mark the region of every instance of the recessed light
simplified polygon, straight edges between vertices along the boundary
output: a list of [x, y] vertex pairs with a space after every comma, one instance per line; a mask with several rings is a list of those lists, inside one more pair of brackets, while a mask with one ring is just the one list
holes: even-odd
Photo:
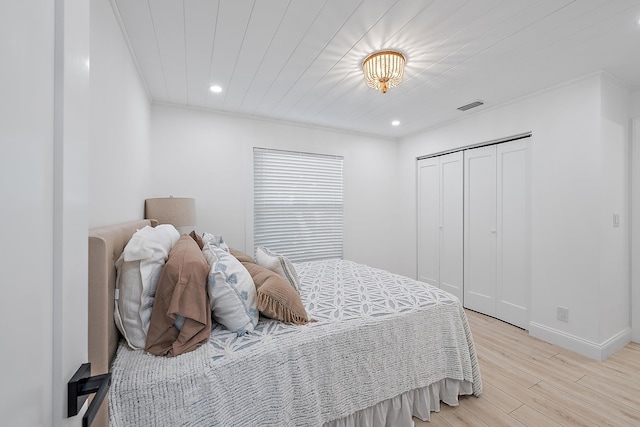
[[400, 125], [400, 121], [396, 120], [395, 120], [390, 123], [394, 126], [398, 126]]
[[213, 85], [209, 87], [210, 91], [216, 93], [220, 93], [222, 90], [223, 89], [219, 86], [217, 85]]

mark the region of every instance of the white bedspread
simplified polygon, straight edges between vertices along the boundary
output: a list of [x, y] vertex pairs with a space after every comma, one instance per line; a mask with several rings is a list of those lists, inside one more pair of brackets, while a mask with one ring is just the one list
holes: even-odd
[[438, 288], [381, 270], [343, 260], [330, 260], [295, 264], [302, 284], [301, 296], [310, 316], [319, 321], [305, 326], [291, 326], [262, 317], [254, 333], [239, 337], [220, 326], [214, 328], [209, 343], [192, 352], [173, 358], [158, 357], [131, 350], [122, 343], [112, 366], [113, 381], [109, 392], [110, 426], [319, 426], [326, 422], [342, 418], [411, 390], [428, 386], [446, 378], [470, 382], [475, 396], [481, 393], [482, 385], [474, 347], [464, 310], [456, 298]]

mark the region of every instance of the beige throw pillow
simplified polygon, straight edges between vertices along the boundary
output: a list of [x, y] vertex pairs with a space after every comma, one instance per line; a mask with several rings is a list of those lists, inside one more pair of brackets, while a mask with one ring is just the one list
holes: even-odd
[[283, 277], [272, 271], [257, 264], [245, 261], [243, 264], [252, 277], [257, 290], [257, 306], [260, 313], [267, 317], [284, 322], [293, 323], [298, 325], [302, 325], [311, 322], [316, 322], [312, 319], [309, 319], [299, 294]]

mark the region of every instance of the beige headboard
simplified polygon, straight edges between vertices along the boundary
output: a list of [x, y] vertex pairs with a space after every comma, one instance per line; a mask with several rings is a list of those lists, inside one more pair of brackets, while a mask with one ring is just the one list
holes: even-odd
[[[119, 258], [124, 248], [135, 231], [149, 225], [156, 225], [156, 220], [138, 220], [110, 226], [96, 228], [89, 230], [88, 256], [88, 355], [91, 366], [91, 375], [98, 375], [108, 372], [118, 346], [119, 334], [114, 322], [114, 315], [116, 275], [115, 261]], [[100, 409], [91, 427], [108, 427], [108, 405], [103, 402]]]
[[89, 312], [88, 317], [88, 354], [92, 375], [106, 373], [115, 354], [119, 339], [119, 333], [114, 322], [114, 298], [116, 279], [115, 261], [119, 258], [125, 246], [135, 231], [151, 224], [151, 220], [138, 220], [89, 230], [88, 269], [89, 278], [88, 301]]

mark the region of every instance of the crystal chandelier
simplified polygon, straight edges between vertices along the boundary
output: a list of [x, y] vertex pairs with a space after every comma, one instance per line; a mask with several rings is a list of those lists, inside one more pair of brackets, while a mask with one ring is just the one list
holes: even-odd
[[385, 94], [388, 89], [397, 86], [402, 80], [406, 60], [404, 55], [395, 51], [386, 50], [373, 53], [366, 58], [363, 63], [363, 69], [365, 80], [367, 85]]

